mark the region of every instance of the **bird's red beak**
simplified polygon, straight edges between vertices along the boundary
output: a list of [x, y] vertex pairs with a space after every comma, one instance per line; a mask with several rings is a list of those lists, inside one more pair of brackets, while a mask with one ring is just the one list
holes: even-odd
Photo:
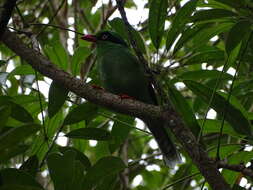
[[87, 34], [89, 35], [85, 35], [81, 37], [81, 39], [91, 42], [96, 42], [97, 40], [96, 36], [94, 35], [93, 35]]

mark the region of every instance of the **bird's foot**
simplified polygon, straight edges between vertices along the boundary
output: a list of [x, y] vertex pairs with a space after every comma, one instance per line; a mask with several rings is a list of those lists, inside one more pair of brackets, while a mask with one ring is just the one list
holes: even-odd
[[101, 87], [96, 85], [91, 85], [93, 89], [102, 90], [103, 90], [105, 89]]
[[119, 94], [119, 97], [122, 99], [130, 99], [134, 100], [134, 98], [126, 94]]

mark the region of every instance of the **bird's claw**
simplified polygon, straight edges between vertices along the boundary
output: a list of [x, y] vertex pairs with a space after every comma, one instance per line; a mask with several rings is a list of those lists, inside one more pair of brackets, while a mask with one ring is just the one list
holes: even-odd
[[101, 87], [96, 85], [91, 85], [93, 89], [102, 90], [103, 90], [105, 89]]
[[134, 100], [134, 98], [126, 94], [119, 94], [119, 97], [122, 99], [130, 99]]

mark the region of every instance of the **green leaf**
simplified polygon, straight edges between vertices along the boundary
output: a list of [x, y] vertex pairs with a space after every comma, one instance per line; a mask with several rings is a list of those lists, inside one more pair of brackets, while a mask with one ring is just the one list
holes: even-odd
[[103, 129], [97, 128], [81, 128], [79, 129], [73, 130], [67, 134], [66, 135], [67, 137], [72, 138], [76, 138], [90, 140], [97, 140], [106, 141], [111, 139], [111, 136], [109, 132]]
[[[251, 126], [248, 120], [240, 110], [232, 105], [231, 103], [228, 103], [226, 99], [222, 96], [216, 92], [215, 92], [211, 105], [212, 108], [220, 114], [223, 115], [224, 110], [226, 109], [226, 115], [225, 120], [229, 121], [228, 122], [233, 128], [237, 133], [245, 135], [250, 136], [252, 135]], [[212, 97], [213, 89], [209, 88], [206, 86], [196, 82], [192, 81], [184, 81], [185, 85], [191, 90], [199, 97], [208, 104], [210, 100]]]
[[[44, 133], [38, 133], [40, 134], [35, 137], [37, 138], [34, 138], [30, 152], [31, 155], [37, 154], [36, 155], [40, 161], [44, 158], [47, 153], [48, 150], [48, 146], [45, 140], [45, 137]], [[62, 126], [63, 116], [63, 114], [60, 110], [54, 117], [49, 119], [47, 116], [45, 119], [45, 131], [47, 132], [47, 136], [49, 139], [53, 139], [55, 136], [55, 135], [59, 129], [59, 126]]]
[[[47, 160], [50, 176], [53, 181], [55, 190], [59, 190], [63, 189], [66, 190], [70, 190], [77, 189], [74, 187], [79, 186], [78, 183], [82, 184], [82, 181], [76, 181], [77, 177], [76, 164], [75, 160], [76, 156], [76, 152], [74, 151], [67, 151], [61, 156], [62, 155], [56, 153], [50, 154]], [[79, 189], [81, 188], [76, 188]]]
[[[245, 164], [251, 161], [251, 160], [253, 156], [253, 152], [251, 151], [241, 151], [239, 152], [229, 156], [227, 159], [228, 160], [228, 164], [236, 164], [241, 163]], [[231, 186], [234, 185], [238, 177], [241, 176], [241, 173], [234, 171], [228, 170], [224, 170], [223, 169], [222, 174], [227, 182], [228, 181]]]
[[187, 126], [188, 126], [195, 136], [197, 138], [200, 130], [200, 127], [191, 108], [186, 100], [182, 95], [174, 86], [170, 86], [168, 92], [169, 98], [172, 104], [175, 109], [181, 116], [186, 125]]
[[[130, 43], [127, 31], [127, 29], [124, 23], [121, 18], [115, 18], [110, 21], [109, 22], [110, 26], [125, 39], [127, 39], [128, 43]], [[131, 26], [131, 31], [134, 39], [136, 43], [138, 48], [140, 49], [143, 54], [147, 54], [146, 47], [142, 37], [139, 32], [138, 32], [132, 27]]]
[[227, 32], [233, 25], [233, 23], [231, 22], [226, 22], [222, 23], [219, 23], [219, 25], [215, 24], [211, 25], [210, 26], [205, 28], [198, 33], [198, 35], [194, 36], [192, 39], [192, 40], [197, 47], [199, 47], [204, 44], [208, 42], [211, 38], [223, 32]]
[[12, 117], [17, 120], [25, 123], [28, 122], [33, 122], [33, 118], [29, 112], [23, 107], [20, 105], [16, 103], [15, 104], [15, 99], [11, 98], [13, 97], [5, 96], [0, 96], [0, 107], [3, 106], [10, 106], [11, 108], [11, 117]]
[[204, 29], [208, 26], [207, 24], [203, 24], [201, 25], [191, 26], [189, 27], [185, 27], [184, 32], [183, 30], [182, 34], [179, 39], [175, 45], [173, 52], [174, 55], [178, 50], [182, 48], [184, 44], [191, 40], [194, 36], [198, 35], [199, 32]]
[[95, 163], [95, 165], [90, 168], [85, 176], [85, 182], [84, 182], [86, 189], [91, 189], [91, 188], [96, 186], [99, 182], [100, 181], [107, 177], [118, 173], [124, 169], [126, 167], [124, 163], [120, 158], [111, 156], [107, 156], [109, 157], [104, 157], [99, 160]]
[[75, 76], [79, 74], [80, 73], [81, 63], [85, 61], [85, 60], [90, 54], [90, 49], [86, 47], [77, 47], [79, 48], [75, 49], [73, 57], [71, 59], [71, 70], [73, 75]]
[[13, 77], [15, 75], [29, 75], [33, 74], [34, 76], [35, 72], [34, 69], [29, 65], [27, 64], [23, 64], [25, 65], [21, 65], [17, 67], [10, 73], [8, 77]]
[[[41, 185], [32, 177], [27, 173], [21, 170], [16, 169], [12, 168], [8, 168], [0, 171], [0, 175], [1, 187], [1, 190], [3, 185], [5, 187], [2, 189], [11, 189], [11, 188], [7, 186], [15, 185], [23, 187], [21, 186], [27, 186], [30, 188], [26, 188], [30, 190], [35, 189], [33, 190], [41, 189], [41, 190], [43, 189]], [[12, 190], [14, 190], [13, 188]]]
[[68, 151], [74, 151], [76, 154], [76, 160], [78, 160], [82, 163], [86, 170], [87, 169], [91, 167], [91, 164], [87, 156], [75, 148], [71, 147], [59, 147], [59, 149], [63, 154]]
[[[219, 78], [221, 71], [215, 70], [197, 70], [195, 71], [191, 71], [185, 72], [178, 76], [179, 79], [184, 80], [195, 80], [212, 79]], [[221, 77], [221, 80], [232, 80], [233, 78], [233, 76], [227, 73], [223, 73]]]
[[50, 86], [49, 93], [48, 98], [49, 96], [48, 111], [49, 117], [51, 118], [60, 110], [68, 96], [68, 93], [69, 91], [61, 85], [56, 83], [57, 82], [53, 81]]
[[36, 174], [39, 170], [39, 161], [36, 155], [32, 155], [34, 156], [29, 157], [29, 159], [28, 159], [21, 165], [20, 169], [24, 171], [25, 171], [31, 175], [31, 176], [36, 177]]
[[118, 149], [125, 141], [128, 136], [131, 129], [130, 125], [134, 125], [134, 118], [132, 117], [119, 114], [118, 114], [116, 118], [115, 117], [116, 121], [115, 119], [111, 132], [111, 135], [112, 137], [109, 143], [109, 148], [111, 153], [112, 153]]
[[0, 161], [1, 163], [6, 162], [10, 159], [20, 154], [24, 154], [28, 149], [31, 146], [25, 145], [18, 145], [14, 146], [10, 147], [12, 148], [7, 148], [3, 150], [1, 150], [0, 159]]
[[22, 122], [26, 123], [33, 122], [33, 118], [32, 116], [26, 109], [19, 105], [12, 102], [10, 104], [12, 108], [11, 116], [15, 119]]
[[83, 103], [84, 104], [79, 105], [69, 112], [64, 121], [64, 125], [67, 125], [80, 122], [81, 121], [85, 120], [87, 124], [97, 113], [98, 107], [95, 105], [91, 103], [87, 102]]
[[167, 36], [166, 45], [166, 49], [169, 50], [179, 34], [184, 30], [185, 26], [186, 23], [190, 21], [190, 16], [196, 8], [197, 0], [190, 0], [192, 1], [188, 1], [182, 8], [177, 11], [172, 23], [171, 27], [168, 32]]
[[233, 26], [229, 32], [226, 43], [226, 51], [229, 56], [233, 49], [234, 50], [248, 33], [251, 32], [250, 28], [252, 23], [246, 20], [241, 20], [243, 21], [240, 21]]
[[69, 58], [67, 53], [64, 48], [60, 42], [61, 41], [54, 41], [49, 44], [51, 45], [47, 45], [43, 47], [45, 48], [43, 49], [45, 53], [53, 63], [60, 67], [61, 69], [66, 70], [67, 70], [68, 66], [68, 58]]
[[[203, 129], [203, 133], [205, 134], [210, 133], [218, 133], [220, 132], [220, 128], [222, 123], [222, 121], [218, 120], [206, 119], [205, 121], [205, 125]], [[228, 134], [232, 136], [240, 137], [241, 136], [237, 134], [239, 133], [236, 133], [234, 129], [226, 122], [225, 121], [223, 128], [223, 134]], [[202, 119], [198, 119], [199, 125], [203, 125], [202, 124], [204, 120]]]
[[238, 15], [233, 12], [225, 9], [211, 9], [207, 10], [200, 10], [195, 13], [192, 17], [192, 21], [195, 22], [212, 21], [216, 21], [216, 20], [221, 18], [232, 17], [236, 16]]
[[41, 126], [37, 124], [28, 124], [20, 127], [16, 127], [11, 129], [0, 135], [0, 150], [6, 149], [16, 145], [24, 140], [28, 137], [35, 133], [41, 129]]
[[246, 4], [246, 0], [232, 0], [234, 1], [228, 0], [213, 0], [215, 1], [229, 6], [234, 8], [238, 8], [242, 7]]
[[6, 123], [8, 119], [11, 114], [11, 106], [9, 105], [4, 105], [0, 106], [0, 117], [1, 115], [0, 120], [0, 129], [5, 126]]
[[157, 50], [159, 48], [164, 31], [165, 20], [167, 16], [168, 1], [166, 0], [151, 0], [150, 6], [149, 9], [149, 13], [148, 24], [149, 32], [151, 39], [151, 40]]
[[[184, 163], [186, 164], [182, 164], [180, 168], [176, 171], [175, 175], [173, 175], [171, 181], [173, 182], [179, 180], [183, 178], [187, 175], [193, 174], [192, 173], [192, 164], [190, 164]], [[187, 182], [185, 183], [177, 183], [174, 185], [173, 186], [174, 189], [179, 189], [177, 190], [181, 189], [179, 190], [187, 189], [188, 184]]]
[[193, 55], [188, 59], [185, 60], [184, 65], [188, 65], [204, 63], [210, 63], [208, 64], [219, 61], [224, 61], [225, 55], [224, 56], [224, 51], [218, 50], [213, 50], [209, 51], [199, 52]]

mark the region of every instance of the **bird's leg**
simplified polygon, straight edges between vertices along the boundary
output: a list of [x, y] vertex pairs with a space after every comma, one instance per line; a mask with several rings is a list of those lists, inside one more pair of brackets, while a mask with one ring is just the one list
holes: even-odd
[[99, 90], [105, 90], [105, 89], [97, 85], [93, 85], [95, 84], [91, 85], [92, 87], [93, 88]]

